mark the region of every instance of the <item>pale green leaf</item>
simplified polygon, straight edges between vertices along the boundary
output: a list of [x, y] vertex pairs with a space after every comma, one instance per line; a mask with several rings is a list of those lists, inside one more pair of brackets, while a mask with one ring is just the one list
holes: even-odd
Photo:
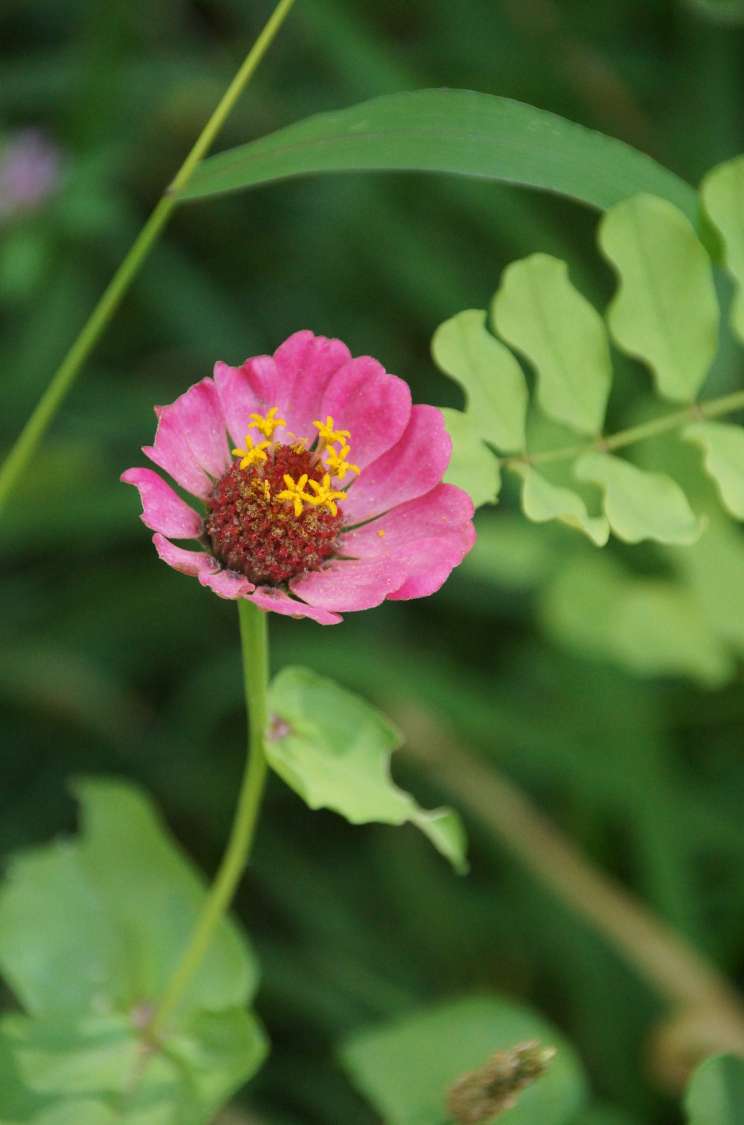
[[667, 201], [643, 195], [618, 204], [600, 222], [599, 245], [618, 273], [620, 287], [609, 308], [608, 321], [615, 341], [629, 354], [647, 363], [654, 373], [659, 394], [672, 401], [691, 401], [700, 389], [717, 350], [719, 312], [709, 258], [687, 218]]
[[391, 754], [402, 742], [397, 729], [381, 714], [360, 697], [308, 669], [291, 667], [283, 669], [272, 683], [270, 691], [271, 726], [266, 749], [270, 765], [312, 809], [330, 808], [354, 824], [374, 822], [396, 825], [411, 822], [418, 826], [458, 871], [465, 870], [465, 836], [457, 814], [445, 808], [427, 812], [392, 782], [389, 771]]
[[436, 330], [432, 342], [432, 355], [439, 368], [455, 380], [465, 391], [467, 415], [476, 434], [504, 452], [522, 451], [525, 443], [525, 421], [528, 399], [525, 377], [513, 354], [491, 335], [486, 328], [486, 313], [480, 310], [466, 310], [447, 320]]
[[539, 523], [556, 520], [584, 533], [596, 546], [605, 546], [609, 536], [609, 527], [607, 519], [603, 516], [592, 517], [588, 513], [585, 503], [579, 495], [569, 489], [554, 485], [534, 469], [526, 465], [514, 466], [514, 470], [522, 479], [521, 502], [524, 513], [531, 520]]
[[584, 1102], [586, 1091], [584, 1076], [574, 1052], [554, 1027], [527, 1008], [496, 996], [475, 996], [443, 1003], [388, 1024], [357, 1033], [341, 1047], [341, 1058], [347, 1073], [387, 1125], [443, 1125], [451, 1120], [444, 1105], [448, 1090], [460, 1076], [485, 1064], [493, 1053], [532, 1040], [557, 1048], [557, 1055], [543, 1076], [521, 1092], [517, 1104], [503, 1118], [513, 1125], [569, 1125]]
[[[723, 241], [725, 267], [735, 282], [736, 290], [731, 310], [731, 324], [740, 340], [744, 340], [744, 156], [739, 156], [713, 168], [705, 177], [701, 186], [701, 197], [708, 216], [721, 235]], [[744, 4], [740, 9], [744, 14]]]
[[701, 446], [704, 451], [704, 464], [706, 471], [716, 483], [724, 506], [737, 519], [744, 520], [744, 428], [733, 424], [713, 422], [703, 422], [690, 425], [682, 433], [683, 438]]
[[486, 503], [493, 503], [497, 500], [501, 486], [499, 462], [496, 456], [488, 449], [479, 436], [470, 415], [451, 408], [444, 408], [442, 412], [447, 430], [453, 442], [452, 455], [444, 480], [462, 488], [470, 495], [476, 508]]
[[570, 283], [566, 263], [545, 254], [534, 254], [507, 267], [492, 305], [494, 322], [498, 333], [514, 347], [526, 356], [537, 372], [537, 396], [544, 411], [553, 418], [579, 431], [594, 434], [601, 430], [612, 377], [607, 334], [601, 317], [589, 303]]
[[672, 478], [662, 474], [643, 471], [630, 463], [608, 454], [591, 452], [583, 455], [575, 464], [575, 475], [579, 481], [596, 483], [604, 491], [604, 510], [612, 530], [618, 537], [629, 543], [637, 543], [646, 539], [672, 544], [689, 544], [695, 542], [701, 533], [703, 524], [693, 513], [684, 493]]
[[730, 678], [734, 666], [724, 643], [716, 638], [691, 591], [670, 581], [641, 578], [628, 574], [611, 558], [604, 554], [587, 557], [562, 569], [544, 591], [541, 610], [546, 627], [556, 641], [588, 656], [605, 658], [641, 676], [686, 675], [708, 687], [720, 686]]
[[744, 656], [744, 599], [741, 595], [744, 570], [744, 537], [736, 526], [719, 511], [711, 510], [706, 527], [698, 542], [686, 548], [669, 548], [668, 553], [673, 565], [684, 578], [695, 596], [712, 632]]
[[178, 196], [182, 199], [195, 199], [297, 176], [320, 173], [397, 170], [449, 173], [537, 187], [569, 196], [602, 210], [635, 193], [644, 191], [667, 198], [695, 220], [698, 205], [694, 191], [673, 173], [627, 145], [541, 109], [503, 97], [463, 90], [432, 89], [402, 92], [381, 97], [338, 111], [315, 115], [265, 137], [202, 161]]
[[685, 1099], [688, 1125], [741, 1125], [744, 1112], [744, 1060], [730, 1055], [716, 1055], [705, 1060], [695, 1070], [688, 1086]]

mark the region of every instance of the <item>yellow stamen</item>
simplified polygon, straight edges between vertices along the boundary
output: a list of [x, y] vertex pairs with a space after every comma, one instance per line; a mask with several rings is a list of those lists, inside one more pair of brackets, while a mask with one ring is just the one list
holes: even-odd
[[286, 488], [275, 495], [278, 500], [284, 500], [293, 503], [295, 516], [298, 517], [303, 513], [303, 502], [314, 504], [316, 499], [304, 491], [308, 481], [308, 473], [303, 473], [296, 483], [290, 474], [283, 474], [283, 478]]
[[325, 506], [333, 516], [337, 516], [337, 507], [335, 500], [342, 500], [346, 499], [346, 492], [333, 489], [331, 485], [331, 479], [329, 474], [325, 472], [322, 482], [314, 480], [309, 480], [309, 486], [315, 491], [315, 496], [308, 498], [310, 503], [317, 507]]
[[381, 538], [385, 536], [385, 531], [384, 529], [380, 529], [379, 531], [378, 529], [377, 535]]
[[232, 451], [233, 456], [241, 458], [239, 468], [244, 470], [254, 463], [267, 461], [267, 455], [265, 450], [271, 444], [267, 439], [256, 444], [250, 435], [246, 433], [245, 440], [245, 448], [234, 448]]
[[359, 476], [360, 470], [359, 466], [348, 462], [347, 458], [350, 452], [350, 445], [343, 443], [339, 452], [333, 447], [326, 449], [327, 456], [326, 465], [330, 469], [332, 474], [342, 480], [343, 480], [349, 470]]
[[346, 430], [335, 430], [333, 417], [328, 415], [324, 424], [321, 420], [316, 420], [312, 423], [318, 431], [322, 443], [330, 444], [336, 442], [345, 443], [344, 439], [351, 439], [350, 431]]
[[278, 411], [278, 406], [272, 406], [265, 415], [258, 413], [252, 413], [249, 415], [250, 427], [258, 429], [261, 433], [265, 434], [267, 438], [271, 438], [275, 430], [281, 426], [286, 426], [286, 419], [274, 417]]

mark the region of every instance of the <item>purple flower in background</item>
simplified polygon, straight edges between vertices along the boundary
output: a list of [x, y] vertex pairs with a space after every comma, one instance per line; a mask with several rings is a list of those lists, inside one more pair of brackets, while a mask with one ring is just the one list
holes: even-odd
[[36, 209], [58, 188], [61, 172], [61, 155], [58, 147], [39, 130], [29, 129], [14, 133], [0, 150], [0, 220]]

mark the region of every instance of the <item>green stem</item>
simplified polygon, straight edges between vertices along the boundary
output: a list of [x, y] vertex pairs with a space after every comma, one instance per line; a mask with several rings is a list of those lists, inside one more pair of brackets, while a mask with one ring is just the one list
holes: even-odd
[[243, 662], [243, 673], [246, 705], [249, 721], [248, 754], [236, 812], [227, 849], [189, 942], [172, 976], [147, 1028], [147, 1037], [152, 1041], [156, 1040], [205, 956], [215, 932], [229, 906], [251, 853], [267, 772], [264, 738], [268, 719], [268, 639], [267, 614], [242, 598], [238, 603]]
[[103, 293], [77, 338], [57, 369], [0, 469], [0, 507], [1, 511], [74, 382], [80, 369], [94, 347], [168, 220], [177, 202], [176, 192], [185, 186], [198, 163], [207, 152], [239, 97], [249, 82], [293, 5], [295, 0], [280, 0], [275, 9], [172, 182], [169, 192], [157, 204], [140, 233]]
[[723, 416], [744, 408], [744, 389], [706, 402], [696, 403], [682, 409], [605, 437], [600, 437], [591, 442], [572, 445], [557, 449], [503, 458], [503, 463], [507, 468], [525, 464], [532, 465], [576, 458], [587, 452], [605, 452], [619, 449], [676, 428], [687, 423]]

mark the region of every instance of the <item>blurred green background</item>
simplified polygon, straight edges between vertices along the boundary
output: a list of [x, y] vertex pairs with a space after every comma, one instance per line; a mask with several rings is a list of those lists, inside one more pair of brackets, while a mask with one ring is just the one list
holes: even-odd
[[[464, 307], [485, 307], [507, 261], [538, 249], [565, 256], [580, 287], [602, 307], [611, 291], [611, 276], [592, 248], [594, 216], [566, 202], [482, 183], [418, 176], [346, 176], [294, 182], [179, 210], [47, 438], [2, 526], [0, 847], [4, 854], [73, 828], [75, 811], [65, 785], [75, 773], [112, 773], [138, 779], [153, 793], [184, 846], [208, 872], [214, 869], [227, 834], [242, 761], [244, 733], [235, 609], [157, 562], [132, 492], [117, 481], [153, 433], [152, 403], [169, 401], [223, 360], [271, 350], [298, 327], [338, 337], [410, 380], [417, 400], [460, 406], [456, 389], [433, 368], [428, 343], [438, 322]], [[704, 602], [719, 657], [646, 660], [644, 642], [619, 655], [566, 617], [556, 581], [571, 579], [574, 606], [596, 557], [567, 531], [525, 527], [507, 497], [499, 510], [479, 513], [480, 546], [438, 597], [351, 616], [338, 628], [272, 619], [273, 663], [304, 662], [373, 698], [394, 715], [418, 710], [522, 786], [594, 863], [622, 880], [733, 977], [744, 970], [742, 687], [744, 544], [731, 524], [722, 530], [733, 599], [713, 607], [705, 553], [614, 550], [623, 573], [683, 575]], [[662, 1009], [658, 999], [583, 922], [541, 885], [465, 810], [472, 846], [472, 874], [459, 880], [412, 829], [352, 828], [328, 813], [313, 814], [277, 782], [270, 790], [254, 863], [236, 905], [256, 944], [265, 974], [258, 1006], [275, 1046], [271, 1059], [242, 1101], [265, 1124], [375, 1121], [334, 1062], [334, 1045], [350, 1031], [441, 997], [486, 987], [524, 999], [552, 1018], [577, 1045], [598, 1095], [649, 1125], [681, 1119], [648, 1077], [647, 1036]], [[35, 0], [4, 0], [0, 14], [0, 129], [5, 142], [21, 129], [41, 130], [62, 154], [62, 183], [39, 207], [5, 216], [0, 227], [0, 440], [9, 445], [156, 199], [174, 173], [271, 8], [264, 0]], [[582, 0], [377, 0], [298, 0], [296, 10], [221, 137], [221, 147], [256, 137], [313, 112], [420, 85], [468, 87], [528, 101], [634, 143], [695, 183], [710, 165], [744, 149], [742, 30], [708, 18], [715, 4], [646, 0], [594, 5]], [[424, 802], [451, 797], [402, 753], [395, 774]], [[613, 402], [613, 424], [631, 416], [644, 381], [626, 363]], [[741, 380], [741, 363], [724, 348], [715, 378], [722, 389]]]

